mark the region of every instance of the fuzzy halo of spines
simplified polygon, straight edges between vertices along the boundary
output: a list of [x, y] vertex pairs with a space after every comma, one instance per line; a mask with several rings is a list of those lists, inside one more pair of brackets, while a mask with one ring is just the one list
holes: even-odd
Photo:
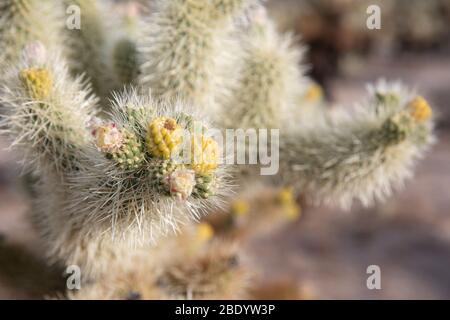
[[141, 70], [140, 84], [147, 88], [151, 88], [156, 97], [172, 98], [179, 97], [214, 116], [221, 100], [229, 94], [230, 69], [234, 69], [233, 63], [237, 45], [235, 41], [231, 40], [231, 34], [235, 28], [234, 19], [242, 13], [250, 1], [246, 0], [227, 0], [219, 1], [199, 0], [179, 1], [181, 0], [165, 1], [159, 0], [156, 4], [153, 13], [148, 22], [148, 34], [140, 48], [142, 65]]
[[107, 106], [110, 91], [121, 87], [119, 79], [116, 75], [114, 69], [114, 52], [115, 38], [109, 35], [109, 30], [118, 28], [115, 24], [118, 18], [114, 15], [110, 14], [111, 1], [82, 0], [64, 0], [65, 6], [75, 5], [79, 7], [81, 16], [80, 28], [70, 29], [66, 29], [67, 44], [65, 46], [67, 56], [69, 60], [72, 74], [77, 75], [85, 74], [92, 84], [92, 87], [95, 92], [102, 100], [102, 106]]
[[[381, 83], [371, 89], [371, 98], [352, 112], [340, 111], [326, 117], [322, 123], [315, 123], [313, 127], [304, 127], [281, 138], [280, 155], [282, 172], [289, 173], [289, 177], [284, 175], [285, 180], [293, 183], [306, 195], [307, 199], [314, 203], [338, 204], [347, 209], [356, 198], [366, 206], [370, 205], [377, 199], [384, 200], [397, 188], [401, 187], [406, 179], [411, 177], [414, 164], [420, 158], [434, 140], [432, 118], [422, 122], [417, 122], [399, 139], [387, 132], [386, 123], [395, 120], [397, 115], [406, 112], [408, 105], [414, 95], [400, 86]], [[380, 102], [376, 92], [392, 92], [399, 98], [395, 103]]]
[[20, 60], [23, 47], [28, 43], [32, 41], [39, 41], [45, 44], [51, 51], [62, 46], [65, 39], [62, 32], [63, 24], [63, 12], [62, 7], [59, 2], [55, 3], [50, 3], [49, 1], [27, 0], [0, 0], [0, 45], [1, 49], [0, 54], [0, 67], [9, 64], [15, 64]]
[[[221, 206], [224, 197], [230, 192], [229, 175], [225, 167], [221, 166], [213, 171], [219, 186], [214, 195], [205, 199], [192, 195], [182, 202], [167, 194], [162, 194], [152, 174], [156, 160], [149, 155], [139, 168], [124, 170], [112, 159], [107, 158], [93, 143], [84, 150], [84, 161], [80, 164], [79, 171], [67, 179], [67, 186], [70, 191], [63, 206], [64, 215], [80, 228], [79, 234], [87, 234], [103, 230], [102, 234], [106, 234], [114, 241], [124, 242], [131, 245], [155, 242], [160, 236], [177, 230], [180, 225], [197, 220], [210, 209]], [[165, 116], [176, 118], [180, 113], [189, 114], [189, 108], [181, 102], [165, 102], [142, 97], [132, 90], [117, 96], [113, 104], [111, 120], [120, 128], [125, 128], [143, 139], [147, 125], [153, 117]], [[127, 106], [138, 110], [131, 121], [124, 110]], [[193, 115], [193, 119], [205, 119], [200, 117]]]
[[294, 113], [297, 114], [297, 97], [304, 81], [303, 77], [304, 68], [300, 65], [305, 49], [295, 45], [291, 34], [280, 35], [276, 30], [275, 25], [266, 17], [267, 13], [263, 7], [256, 7], [250, 14], [249, 24], [240, 40], [242, 46], [241, 59], [239, 63], [240, 74], [229, 100], [226, 104], [232, 112], [223, 114], [228, 118], [227, 125], [240, 128], [279, 128], [290, 122]]
[[119, 255], [110, 258], [109, 272], [105, 272], [96, 279], [84, 285], [80, 291], [75, 293], [69, 292], [69, 299], [128, 299], [132, 298], [145, 300], [150, 299], [241, 299], [246, 297], [246, 293], [252, 273], [245, 266], [242, 260], [242, 255], [236, 244], [230, 241], [206, 240], [198, 240], [197, 227], [187, 226], [181, 234], [158, 244], [155, 248], [141, 248], [134, 251], [115, 250]]
[[[89, 139], [89, 135], [86, 125], [95, 113], [97, 100], [92, 94], [90, 87], [82, 77], [73, 79], [69, 74], [68, 68], [58, 51], [48, 52], [45, 61], [39, 65], [35, 65], [33, 59], [26, 57], [14, 66], [6, 68], [0, 90], [0, 103], [3, 108], [3, 114], [0, 124], [1, 131], [11, 139], [11, 147], [20, 149], [23, 156], [23, 165], [26, 170], [42, 174], [57, 172], [61, 176], [77, 168], [78, 151]], [[19, 76], [23, 70], [45, 70], [52, 81], [47, 81], [48, 89], [48, 95], [41, 97], [36, 97], [30, 94]]]

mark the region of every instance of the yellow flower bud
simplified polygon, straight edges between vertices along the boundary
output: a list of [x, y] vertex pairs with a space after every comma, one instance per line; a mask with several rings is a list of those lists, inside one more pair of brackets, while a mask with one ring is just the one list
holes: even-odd
[[301, 208], [297, 203], [293, 202], [293, 203], [286, 205], [285, 204], [284, 212], [286, 216], [289, 220], [296, 220], [300, 217], [301, 213]]
[[96, 140], [96, 144], [99, 149], [103, 152], [111, 153], [119, 150], [123, 143], [123, 135], [118, 129], [115, 124], [110, 124], [101, 126], [95, 128], [94, 132]]
[[175, 119], [163, 117], [159, 117], [150, 122], [148, 126], [146, 141], [148, 149], [153, 156], [168, 159], [172, 156], [177, 147], [182, 143], [182, 127], [178, 125]]
[[231, 213], [234, 215], [239, 216], [246, 215], [249, 211], [249, 205], [246, 201], [242, 200], [237, 200], [233, 202], [231, 206]]
[[193, 137], [191, 143], [191, 166], [193, 170], [197, 173], [203, 174], [208, 173], [217, 168], [218, 164], [219, 151], [219, 147], [217, 143], [214, 139], [201, 135], [201, 137]]
[[412, 116], [416, 121], [421, 122], [426, 120], [429, 119], [432, 113], [432, 109], [424, 98], [420, 96], [416, 96], [413, 100], [409, 102], [408, 107], [410, 111]]
[[198, 239], [202, 242], [206, 242], [210, 240], [213, 236], [214, 235], [214, 231], [210, 224], [206, 223], [203, 222], [203, 223], [198, 224], [197, 229], [197, 235]]
[[321, 86], [316, 83], [312, 83], [305, 92], [304, 99], [309, 102], [314, 102], [321, 99], [323, 96], [323, 91]]
[[53, 83], [52, 75], [49, 70], [42, 68], [31, 68], [27, 69], [24, 69], [19, 72], [19, 78], [23, 86], [27, 91], [30, 97], [37, 100], [41, 100], [48, 97]]
[[292, 188], [288, 187], [284, 187], [286, 188], [283, 188], [278, 192], [277, 199], [281, 204], [289, 204], [293, 202], [295, 202]]

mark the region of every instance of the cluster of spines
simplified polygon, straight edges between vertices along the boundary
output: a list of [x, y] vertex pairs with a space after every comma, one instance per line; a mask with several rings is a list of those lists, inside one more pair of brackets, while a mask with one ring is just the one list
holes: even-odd
[[[166, 116], [153, 116], [143, 121], [148, 124], [143, 128], [139, 126], [145, 113], [141, 113], [135, 108], [125, 108], [124, 121], [122, 125], [128, 128], [120, 128], [116, 123], [102, 124], [97, 124], [93, 131], [97, 148], [110, 159], [115, 162], [120, 169], [137, 171], [146, 170], [152, 175], [151, 184], [159, 192], [164, 195], [169, 195], [185, 200], [191, 196], [206, 199], [215, 194], [218, 182], [214, 171], [218, 167], [219, 153], [217, 142], [212, 138], [206, 137], [202, 134], [198, 136], [188, 134], [185, 138], [185, 133], [191, 133], [192, 117], [182, 113], [174, 117]], [[180, 162], [177, 157], [183, 153], [182, 145], [187, 141], [191, 144], [189, 160], [186, 164]]]
[[349, 207], [354, 199], [360, 199], [364, 205], [369, 205], [377, 198], [384, 198], [391, 193], [393, 188], [402, 185], [404, 179], [410, 176], [410, 171], [414, 162], [433, 140], [432, 132], [431, 109], [426, 101], [421, 97], [412, 97], [409, 93], [397, 92], [377, 93], [373, 97], [374, 108], [363, 110], [352, 118], [345, 117], [327, 122], [327, 126], [319, 126], [303, 130], [299, 129], [296, 135], [286, 136], [281, 145], [281, 156], [284, 160], [281, 164], [289, 164], [288, 168], [281, 169], [291, 173], [287, 180], [301, 188], [308, 199], [314, 202], [338, 203], [345, 207]]
[[130, 39], [126, 38], [121, 38], [123, 39], [118, 40], [114, 47], [112, 55], [113, 65], [114, 71], [117, 76], [120, 83], [126, 85], [134, 84], [139, 74], [139, 55], [136, 47], [136, 43]]
[[287, 118], [292, 119], [294, 113], [299, 113], [296, 109], [296, 99], [300, 90], [300, 82], [302, 78], [300, 63], [302, 52], [294, 45], [290, 35], [279, 35], [273, 24], [267, 17], [264, 8], [256, 8], [251, 16], [250, 24], [243, 36], [242, 43], [243, 50], [238, 81], [227, 103], [230, 107], [231, 113], [227, 124], [239, 128], [281, 128]]
[[41, 43], [32, 43], [23, 50], [24, 60], [18, 67], [10, 69], [4, 79], [7, 81], [2, 89], [1, 103], [4, 113], [1, 125], [3, 130], [10, 135], [14, 142], [13, 144], [21, 147], [24, 152], [28, 169], [35, 172], [58, 172], [61, 176], [76, 168], [79, 156], [76, 150], [88, 142], [88, 133], [84, 125], [90, 118], [95, 111], [96, 99], [91, 96], [90, 88], [86, 86], [81, 78], [72, 80], [68, 74], [67, 67], [58, 53], [49, 53]]
[[80, 8], [80, 28], [68, 29], [66, 31], [68, 42], [66, 46], [67, 54], [70, 61], [71, 72], [76, 75], [85, 74], [89, 79], [96, 94], [103, 99], [109, 97], [110, 90], [116, 89], [118, 85], [113, 69], [113, 59], [110, 47], [111, 46], [110, 39], [107, 35], [108, 31], [108, 26], [106, 21], [111, 21], [111, 19], [104, 16], [107, 8], [104, 2], [93, 0], [64, 0], [65, 6], [75, 5]]
[[219, 1], [199, 0], [175, 0], [173, 1], [159, 1], [155, 12], [150, 19], [148, 28], [149, 32], [147, 39], [141, 47], [142, 61], [140, 84], [145, 87], [151, 88], [156, 96], [168, 98], [181, 98], [205, 110], [213, 109], [218, 98], [226, 93], [223, 65], [225, 48], [230, 49], [227, 32], [233, 28], [233, 17], [243, 10], [248, 1], [238, 0], [223, 0]]
[[50, 3], [34, 0], [2, 0], [0, 3], [0, 47], [2, 48], [0, 52], [0, 66], [14, 65], [20, 61], [22, 49], [26, 45], [32, 41], [39, 41], [45, 44], [51, 51], [63, 46], [64, 38], [62, 33], [63, 23], [61, 18], [62, 14], [62, 9], [59, 2], [50, 4]]
[[[201, 136], [199, 140], [192, 140], [191, 154], [201, 153], [190, 165], [174, 164], [172, 157], [182, 143], [178, 139], [177, 125], [189, 130], [192, 119], [180, 114], [171, 117], [164, 114], [145, 118], [138, 109], [126, 110], [120, 125], [104, 125], [96, 134], [96, 144], [104, 160], [89, 178], [91, 162], [76, 152], [90, 144], [84, 126], [90, 116], [80, 116], [74, 105], [90, 106], [93, 102], [79, 78], [66, 89], [64, 83], [71, 83], [60, 67], [54, 69], [39, 65], [27, 65], [15, 72], [13, 81], [2, 91], [5, 95], [0, 102], [9, 106], [12, 92], [17, 89], [30, 105], [20, 104], [18, 111], [25, 111], [27, 121], [21, 130], [23, 116], [13, 112], [2, 123], [2, 128], [19, 137], [17, 143], [25, 137], [40, 157], [44, 152], [46, 157], [37, 168], [42, 173], [42, 163], [56, 162], [50, 167], [73, 174], [68, 184], [76, 182], [79, 194], [68, 198], [73, 201], [67, 217], [75, 217], [71, 227], [85, 224], [85, 230], [76, 229], [77, 233], [96, 234], [115, 229], [114, 225], [105, 229], [89, 223], [107, 219], [133, 221], [137, 235], [154, 227], [153, 219], [150, 228], [142, 227], [142, 215], [149, 212], [156, 223], [161, 223], [154, 216], [164, 216], [168, 225], [175, 225], [178, 218], [165, 211], [174, 204], [161, 208], [153, 204], [165, 201], [160, 195], [166, 195], [185, 200], [191, 195], [201, 199], [211, 197], [220, 182], [215, 175], [217, 148], [212, 139]], [[368, 204], [376, 196], [383, 196], [390, 192], [391, 187], [406, 176], [411, 163], [431, 140], [431, 109], [420, 96], [404, 101], [403, 94], [376, 92], [374, 110], [354, 119], [352, 123], [344, 121], [329, 121], [330, 127], [317, 126], [316, 131], [301, 130], [286, 133], [282, 145], [282, 161], [286, 161], [289, 178], [297, 178], [303, 191], [313, 200], [336, 201], [346, 205], [355, 197]], [[217, 98], [216, 85], [227, 79], [221, 79], [219, 67], [226, 42], [223, 30], [229, 30], [234, 16], [244, 7], [246, 0], [174, 0], [169, 2], [161, 1], [152, 22], [155, 28], [142, 58], [147, 61], [142, 68], [141, 85], [152, 88], [158, 97], [181, 97], [210, 111]], [[256, 16], [256, 28], [251, 27], [247, 41], [255, 40], [256, 45], [249, 46], [242, 70], [244, 75], [239, 83], [244, 89], [233, 92], [237, 108], [241, 111], [248, 107], [250, 114], [236, 116], [242, 126], [279, 127], [284, 123], [280, 113], [291, 115], [289, 108], [298, 96], [297, 88], [285, 84], [298, 82], [299, 71], [297, 67], [299, 52], [289, 47], [290, 41], [281, 38], [263, 18]], [[98, 74], [103, 75], [102, 63], [105, 52], [104, 36], [94, 1], [78, 0], [89, 20], [83, 32], [96, 58], [78, 71], [91, 73], [91, 80], [101, 96], [110, 90], [101, 87], [107, 82], [94, 79]], [[135, 75], [134, 67], [138, 61], [132, 42], [117, 42], [113, 56], [116, 70], [123, 82], [129, 82]], [[181, 283], [182, 293], [191, 285], [190, 270], [183, 263], [175, 269], [177, 277], [167, 274], [168, 283]], [[272, 58], [253, 59], [262, 44], [280, 44], [268, 49], [269, 54], [280, 53], [283, 65], [277, 65]], [[20, 15], [38, 2], [30, 0], [2, 3], [8, 10], [18, 3]], [[304, 100], [316, 100], [321, 93], [316, 86], [304, 93]], [[292, 209], [296, 203], [287, 193], [280, 195], [279, 201]], [[116, 210], [94, 217], [99, 204]], [[105, 190], [107, 195], [95, 202], [85, 201], [91, 192], [95, 198]], [[1, 18], [0, 41], [6, 43], [4, 24], [6, 18]], [[246, 66], [250, 70], [247, 74], [262, 70], [259, 77], [245, 77]], [[143, 202], [137, 190], [150, 194]], [[93, 210], [93, 214], [84, 222], [82, 214]], [[133, 229], [124, 223], [119, 231]], [[61, 228], [61, 221], [52, 221], [52, 225]], [[74, 231], [68, 227], [63, 230], [70, 234]], [[243, 97], [250, 97], [250, 101], [242, 102]], [[68, 105], [61, 106], [60, 101], [66, 101]], [[274, 106], [283, 106], [278, 112]], [[7, 123], [14, 125], [5, 129]], [[90, 179], [90, 184], [83, 184]]]

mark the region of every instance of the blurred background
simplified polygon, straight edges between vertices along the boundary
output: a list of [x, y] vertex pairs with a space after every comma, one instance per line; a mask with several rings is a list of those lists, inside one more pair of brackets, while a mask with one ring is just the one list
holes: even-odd
[[[255, 298], [332, 299], [348, 298], [353, 299], [450, 299], [450, 44], [450, 0], [394, 0], [390, 1], [362, 0], [267, 0], [269, 14], [277, 20], [280, 30], [293, 32], [300, 43], [309, 47], [305, 63], [309, 66], [309, 74], [321, 85], [332, 108], [343, 108], [352, 106], [364, 97], [367, 83], [374, 82], [378, 79], [399, 80], [414, 88], [429, 101], [438, 117], [437, 127], [438, 142], [424, 160], [419, 163], [415, 177], [407, 183], [406, 187], [385, 203], [369, 209], [354, 206], [349, 212], [323, 207], [316, 208], [304, 207], [298, 220], [282, 227], [252, 238], [244, 244], [249, 255], [248, 259], [263, 280], [253, 294]], [[62, 270], [46, 267], [35, 233], [26, 217], [30, 206], [18, 177], [17, 159], [5, 149], [6, 143], [0, 140], [0, 298], [41, 298], [63, 289]], [[370, 30], [366, 27], [367, 7], [374, 4], [381, 7], [381, 30]], [[381, 290], [369, 290], [366, 285], [368, 265], [378, 265], [381, 270]]]

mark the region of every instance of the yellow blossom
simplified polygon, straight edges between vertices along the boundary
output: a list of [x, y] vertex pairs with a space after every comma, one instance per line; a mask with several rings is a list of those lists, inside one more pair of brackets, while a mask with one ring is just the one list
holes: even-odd
[[426, 120], [431, 116], [432, 112], [431, 108], [427, 102], [424, 98], [420, 96], [416, 96], [414, 99], [409, 102], [408, 107], [410, 110], [412, 116], [416, 121], [421, 122]]
[[285, 187], [280, 190], [277, 195], [277, 200], [282, 204], [289, 204], [293, 202], [295, 202], [294, 197], [293, 191], [291, 187]]
[[240, 216], [245, 215], [248, 213], [249, 209], [249, 203], [244, 200], [237, 200], [233, 202], [231, 206], [231, 211], [233, 215]]
[[214, 235], [214, 231], [210, 224], [204, 222], [197, 225], [197, 235], [198, 239], [202, 242], [206, 242], [210, 240], [213, 236]]
[[178, 125], [175, 119], [166, 117], [159, 117], [150, 122], [148, 126], [146, 141], [148, 149], [152, 155], [160, 158], [169, 159], [173, 154], [176, 147], [180, 145], [182, 141], [182, 127]]
[[107, 153], [115, 152], [119, 150], [123, 143], [123, 138], [122, 134], [118, 129], [115, 124], [109, 124], [107, 125], [103, 125], [96, 128], [94, 132], [96, 140], [96, 144], [99, 149], [104, 152], [109, 152]]
[[309, 102], [314, 102], [322, 98], [323, 94], [323, 91], [321, 86], [316, 83], [312, 83], [305, 92], [304, 99]]
[[286, 216], [289, 220], [296, 220], [300, 217], [301, 213], [301, 207], [296, 203], [294, 202], [290, 204], [284, 206], [284, 212]]
[[194, 136], [191, 141], [191, 166], [193, 170], [197, 173], [202, 174], [208, 173], [217, 168], [218, 164], [219, 151], [219, 147], [216, 141], [212, 138], [201, 135], [200, 137]]
[[52, 75], [49, 70], [42, 68], [31, 68], [27, 69], [24, 69], [19, 72], [19, 78], [22, 84], [27, 91], [30, 97], [37, 100], [41, 100], [48, 97], [53, 83]]

